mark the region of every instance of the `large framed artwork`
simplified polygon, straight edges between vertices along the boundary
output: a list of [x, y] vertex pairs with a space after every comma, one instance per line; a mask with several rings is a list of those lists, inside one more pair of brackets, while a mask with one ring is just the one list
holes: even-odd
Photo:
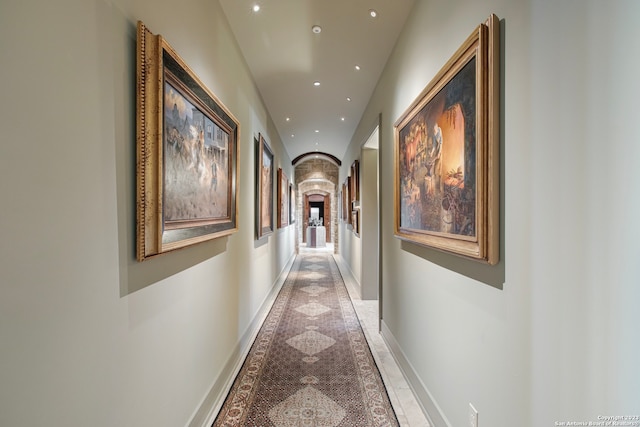
[[351, 223], [352, 221], [352, 230], [354, 234], [358, 237], [360, 236], [360, 210], [359, 208], [357, 209], [353, 209], [351, 213], [352, 218]]
[[290, 224], [291, 224], [295, 223], [296, 219], [296, 201], [294, 185], [291, 182], [289, 185], [290, 188], [289, 193], [289, 206], [290, 220]]
[[493, 14], [487, 21], [477, 27], [394, 125], [395, 177], [394, 189], [395, 235], [402, 239], [491, 264], [497, 264], [499, 256], [499, 20]]
[[278, 213], [277, 218], [278, 224], [278, 228], [283, 228], [289, 225], [289, 210], [288, 212], [289, 204], [288, 200], [289, 192], [289, 184], [288, 177], [280, 167], [278, 170], [278, 202]]
[[346, 193], [345, 197], [346, 207], [345, 217], [346, 217], [347, 224], [352, 225], [352, 218], [351, 214], [352, 208], [352, 177], [348, 176], [345, 183], [346, 189]]
[[350, 169], [352, 180], [351, 185], [352, 187], [350, 192], [351, 194], [351, 202], [353, 208], [354, 204], [359, 201], [360, 197], [359, 190], [360, 192], [360, 171], [359, 160], [355, 160], [352, 164]]
[[142, 22], [138, 22], [137, 33], [137, 259], [141, 261], [156, 255], [204, 241], [228, 235], [237, 231], [238, 192], [237, 177], [239, 123], [231, 113], [199, 79], [189, 67], [161, 36], [152, 34]]
[[273, 195], [274, 173], [274, 153], [261, 133], [256, 141], [256, 237], [259, 239], [274, 232], [273, 209]]

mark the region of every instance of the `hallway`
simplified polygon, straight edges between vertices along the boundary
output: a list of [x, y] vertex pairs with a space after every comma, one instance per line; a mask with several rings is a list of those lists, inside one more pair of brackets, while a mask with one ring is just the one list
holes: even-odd
[[[380, 418], [382, 401], [372, 397], [375, 389], [369, 375], [378, 368], [399, 425], [409, 427], [425, 427], [429, 426], [412, 392], [378, 331], [378, 301], [364, 301], [358, 298], [354, 286], [354, 279], [343, 269], [339, 269], [339, 260], [333, 257], [333, 244], [323, 248], [308, 248], [302, 245], [285, 282], [250, 350], [244, 357], [244, 363], [213, 425], [260, 425], [272, 423], [278, 427], [301, 422], [309, 422], [320, 425], [395, 425], [395, 420]], [[345, 324], [331, 317], [341, 310], [331, 310], [317, 302], [331, 306], [327, 284], [333, 281], [337, 285], [338, 297], [342, 293], [344, 300], [342, 304]], [[367, 362], [353, 344], [353, 326], [362, 331], [374, 359]], [[364, 393], [364, 407], [372, 406], [361, 415], [352, 412], [360, 406], [352, 392], [361, 388]], [[306, 313], [301, 316], [301, 307], [317, 304], [317, 313]], [[350, 350], [355, 350], [357, 363], [349, 368], [349, 361], [353, 356]], [[316, 335], [294, 343], [293, 340], [311, 333]], [[340, 346], [341, 337], [351, 341], [352, 345]], [[326, 397], [332, 393], [339, 405]], [[350, 317], [354, 323], [352, 327], [346, 326]], [[297, 361], [304, 354], [308, 355], [302, 359], [306, 364]], [[297, 335], [296, 329], [308, 331]], [[331, 336], [339, 341], [333, 346]], [[278, 347], [286, 337], [284, 348]]]
[[390, 351], [389, 347], [378, 330], [378, 315], [379, 307], [378, 300], [361, 300], [356, 291], [353, 277], [338, 264], [344, 281], [368, 343], [387, 389], [388, 394], [401, 426], [406, 427], [426, 427], [430, 426], [416, 399], [414, 394]]

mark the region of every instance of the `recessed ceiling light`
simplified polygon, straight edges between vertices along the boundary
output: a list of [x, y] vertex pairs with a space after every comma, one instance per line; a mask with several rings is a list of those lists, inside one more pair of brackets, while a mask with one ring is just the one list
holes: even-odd
[[352, 100], [350, 99], [352, 98], [348, 97], [345, 99], [350, 102]]
[[316, 25], [312, 26], [312, 32], [316, 34], [317, 34], [321, 33], [322, 29], [319, 25]]
[[370, 16], [374, 18], [377, 17], [377, 13], [374, 9], [370, 9], [369, 12]]
[[256, 12], [260, 11], [260, 6], [259, 4], [255, 4], [252, 8], [253, 12]]
[[316, 81], [313, 83], [315, 87], [320, 86], [320, 82], [318, 81]]
[[286, 117], [285, 121], [286, 120], [288, 123], [290, 121], [290, 117]]
[[345, 117], [341, 117], [341, 121], [345, 121]]
[[315, 130], [315, 133], [319, 133], [320, 131], [319, 130]]
[[358, 65], [355, 65], [355, 70], [358, 71], [362, 68]]

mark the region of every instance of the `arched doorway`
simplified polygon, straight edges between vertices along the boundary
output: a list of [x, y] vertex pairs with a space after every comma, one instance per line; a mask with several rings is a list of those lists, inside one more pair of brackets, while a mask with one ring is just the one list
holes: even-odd
[[332, 243], [331, 234], [332, 236], [331, 211], [331, 198], [329, 194], [315, 193], [308, 193], [304, 195], [303, 230], [303, 243], [306, 243], [306, 228], [311, 225], [315, 224], [324, 226], [326, 229], [326, 239], [327, 243]]
[[312, 157], [296, 165], [295, 170], [295, 187], [297, 206], [297, 231], [296, 248], [306, 244], [306, 233], [312, 206], [326, 228], [326, 241], [333, 246], [333, 251], [337, 251], [338, 236], [337, 231], [338, 212], [337, 193], [337, 183], [339, 170], [336, 164], [326, 159]]

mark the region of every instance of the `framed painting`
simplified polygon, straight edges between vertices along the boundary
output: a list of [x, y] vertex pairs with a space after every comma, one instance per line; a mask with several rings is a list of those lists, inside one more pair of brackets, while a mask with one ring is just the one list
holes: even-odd
[[288, 210], [289, 204], [288, 200], [289, 190], [289, 184], [288, 177], [280, 167], [278, 170], [278, 190], [278, 213], [277, 218], [278, 224], [278, 228], [283, 228], [289, 225], [289, 214]]
[[293, 184], [291, 184], [293, 183], [289, 184], [289, 206], [290, 220], [290, 224], [291, 224], [295, 223], [296, 219], [296, 201], [295, 190]]
[[345, 198], [346, 206], [345, 215], [347, 223], [348, 224], [352, 225], [352, 215], [349, 214], [352, 210], [352, 177], [348, 176], [345, 183], [346, 189], [346, 193]]
[[491, 264], [497, 264], [499, 255], [499, 20], [493, 14], [489, 20], [477, 27], [394, 125], [394, 156], [395, 179], [394, 185], [395, 235], [402, 239]]
[[261, 133], [259, 135], [256, 144], [256, 222], [256, 238], [259, 239], [274, 232], [273, 209], [273, 195], [274, 173], [274, 155], [269, 145]]
[[358, 209], [354, 209], [351, 213], [352, 219], [351, 218], [353, 234], [354, 233], [358, 238], [360, 235], [360, 210]]
[[352, 164], [350, 169], [351, 173], [352, 180], [351, 185], [352, 185], [351, 192], [351, 201], [352, 205], [359, 201], [360, 197], [359, 193], [360, 181], [360, 171], [359, 160], [355, 160]]
[[137, 204], [137, 260], [142, 261], [153, 256], [201, 242], [229, 235], [237, 231], [238, 194], [237, 196], [239, 122], [233, 116], [161, 36], [152, 34], [142, 22], [138, 22], [137, 29]]
[[346, 179], [345, 181], [342, 185], [341, 201], [342, 207], [342, 220], [343, 222], [347, 222], [347, 218], [348, 212], [347, 205], [348, 207], [347, 199], [348, 191], [347, 193]]

